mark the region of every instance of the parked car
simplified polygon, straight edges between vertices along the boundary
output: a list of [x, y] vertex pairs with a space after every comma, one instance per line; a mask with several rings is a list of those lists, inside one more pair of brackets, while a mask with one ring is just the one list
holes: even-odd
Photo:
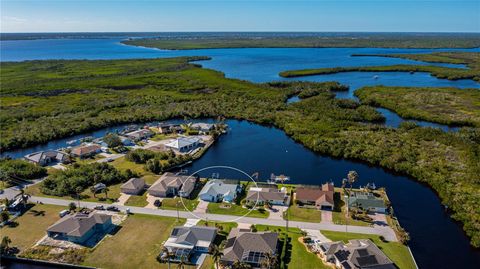
[[63, 210], [59, 212], [59, 215], [61, 218], [65, 216], [70, 213], [69, 210]]
[[115, 161], [111, 158], [108, 158], [107, 157], [106, 162], [112, 162]]
[[120, 211], [117, 207], [113, 206], [109, 206], [105, 209], [109, 211], [119, 212]]
[[104, 206], [102, 205], [97, 205], [99, 206], [95, 206], [94, 209], [97, 210], [105, 210]]

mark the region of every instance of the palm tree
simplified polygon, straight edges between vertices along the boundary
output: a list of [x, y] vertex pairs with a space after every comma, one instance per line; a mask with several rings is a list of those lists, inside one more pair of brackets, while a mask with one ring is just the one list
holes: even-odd
[[[351, 196], [353, 183], [355, 183], [358, 179], [359, 176], [357, 172], [355, 171], [349, 171], [347, 175], [347, 179], [343, 179], [342, 182], [342, 187], [344, 191], [346, 194], [347, 213], [346, 220], [346, 233], [348, 228], [349, 206], [349, 200]], [[349, 189], [346, 188], [348, 182], [349, 186]]]
[[232, 264], [232, 268], [235, 269], [247, 269], [251, 268], [251, 264], [250, 266], [249, 264], [242, 261], [237, 260]]
[[211, 250], [210, 252], [217, 269], [219, 268], [219, 262], [221, 258], [224, 254], [221, 251], [217, 245], [212, 245]]
[[3, 210], [0, 214], [0, 218], [2, 223], [4, 222], [8, 222], [8, 221], [10, 218], [10, 216], [8, 212], [4, 211]]
[[105, 193], [105, 198], [108, 199], [108, 193], [109, 189], [110, 188], [106, 187], [103, 189], [104, 195]]
[[177, 269], [185, 269], [185, 265], [187, 265], [187, 259], [185, 255], [182, 255], [180, 260], [177, 266]]
[[92, 186], [91, 185], [90, 190], [93, 194], [94, 198], [96, 198], [96, 190], [94, 186]]
[[26, 208], [26, 206], [30, 197], [31, 197], [31, 195], [26, 193], [24, 189], [23, 188], [19, 190], [21, 191], [16, 195], [15, 194], [15, 198], [20, 197], [22, 202], [23, 207]]
[[9, 244], [12, 242], [10, 238], [8, 236], [4, 236], [0, 244], [0, 253], [3, 254], [7, 254], [9, 252], [10, 248]]
[[[157, 255], [157, 259], [159, 262], [163, 262], [166, 258], [168, 265], [168, 269], [170, 269], [170, 266], [171, 258], [174, 256], [172, 252], [171, 252], [164, 246], [162, 249], [162, 250], [158, 256]], [[163, 254], [166, 254], [164, 258]]]
[[268, 252], [264, 254], [264, 257], [262, 261], [262, 266], [266, 267], [267, 269], [274, 268], [275, 268], [277, 261], [277, 257], [275, 254]]

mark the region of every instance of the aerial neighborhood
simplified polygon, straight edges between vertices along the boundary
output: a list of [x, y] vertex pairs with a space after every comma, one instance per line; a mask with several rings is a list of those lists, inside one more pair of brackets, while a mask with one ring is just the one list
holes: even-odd
[[[7, 226], [21, 220], [25, 214], [46, 206], [42, 204], [44, 195], [68, 203], [68, 208], [60, 206], [46, 209], [51, 219], [38, 232], [39, 236], [31, 245], [22, 247], [21, 255], [58, 262], [71, 258], [73, 263], [86, 264], [105, 248], [112, 248], [127, 243], [132, 233], [146, 234], [143, 239], [157, 246], [153, 257], [144, 257], [159, 266], [175, 264], [200, 268], [286, 268], [291, 258], [288, 253], [292, 251], [302, 252], [306, 259], [321, 268], [394, 268], [395, 264], [377, 245], [400, 244], [406, 235], [392, 213], [385, 190], [369, 183], [362, 187], [352, 188], [359, 175], [353, 170], [339, 187], [331, 181], [317, 185], [299, 185], [290, 183], [290, 176], [271, 174], [267, 180], [258, 179], [254, 182], [246, 178], [225, 178], [216, 173], [210, 175], [190, 174], [183, 168], [200, 156], [228, 129], [224, 123], [199, 123], [182, 124], [164, 123], [142, 126], [128, 126], [122, 131], [106, 134], [102, 137], [87, 137], [67, 142], [67, 147], [28, 154], [23, 159], [40, 170], [47, 168], [43, 181], [26, 187], [22, 194], [6, 200], [2, 208], [5, 217], [1, 225]], [[353, 230], [357, 227], [365, 228], [380, 239], [372, 240], [370, 235], [361, 235], [342, 239], [343, 233], [308, 229], [311, 225], [323, 223], [335, 227], [345, 227]], [[146, 226], [141, 225], [142, 214], [163, 219]], [[76, 187], [66, 191], [63, 182], [73, 179]], [[48, 250], [49, 254], [33, 254]]]

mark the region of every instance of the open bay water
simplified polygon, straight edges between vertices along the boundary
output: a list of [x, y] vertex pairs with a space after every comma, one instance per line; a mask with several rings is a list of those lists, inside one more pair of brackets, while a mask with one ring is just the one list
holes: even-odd
[[[470, 247], [468, 238], [464, 234], [461, 228], [446, 213], [439, 199], [431, 189], [411, 179], [362, 163], [323, 156], [314, 153], [294, 141], [280, 130], [243, 121], [227, 120], [231, 132], [222, 137], [199, 159], [186, 168], [193, 172], [204, 167], [218, 165], [229, 165], [251, 173], [260, 172], [260, 179], [267, 179], [271, 173], [290, 175], [292, 183], [307, 184], [319, 184], [332, 180], [338, 186], [349, 170], [356, 170], [360, 175], [359, 186], [373, 181], [379, 186], [386, 187], [391, 201], [400, 222], [412, 236], [410, 246], [420, 268], [476, 268], [480, 263], [480, 252]], [[249, 80], [255, 82], [263, 82], [275, 80], [287, 80], [277, 76], [280, 71], [296, 69], [345, 66], [408, 64], [431, 64], [400, 59], [376, 57], [351, 57], [352, 54], [407, 53], [425, 53], [443, 50], [419, 49], [330, 48], [326, 49], [224, 49], [173, 51], [127, 46], [119, 43], [121, 39], [53, 39], [0, 41], [0, 61], [14, 61], [52, 59], [116, 59], [188, 56], [210, 56], [213, 60], [200, 62], [204, 67], [224, 72], [227, 77]], [[295, 79], [315, 81], [327, 81], [336, 80], [351, 87], [349, 92], [338, 94], [340, 98], [352, 98], [354, 90], [360, 87], [376, 85], [401, 86], [425, 86], [471, 88], [479, 88], [479, 84], [470, 80], [451, 81], [436, 78], [424, 73], [369, 73], [353, 72], [300, 78]], [[5, 153], [19, 158], [29, 152], [65, 146], [71, 137], [52, 141], [47, 144]], [[107, 131], [113, 131], [122, 127], [117, 126], [103, 129], [87, 134], [97, 137], [103, 136]], [[397, 124], [400, 119], [390, 116], [389, 120]], [[480, 51], [479, 49], [469, 49], [465, 51]]]

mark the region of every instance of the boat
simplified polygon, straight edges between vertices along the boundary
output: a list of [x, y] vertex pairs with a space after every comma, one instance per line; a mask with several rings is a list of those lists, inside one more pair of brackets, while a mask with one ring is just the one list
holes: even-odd
[[278, 175], [276, 175], [272, 173], [270, 178], [270, 182], [279, 182], [283, 183], [283, 182], [291, 180], [289, 176], [282, 175], [284, 174]]
[[375, 190], [377, 188], [375, 184], [376, 183], [367, 183], [365, 187], [366, 189]]
[[66, 144], [69, 145], [73, 145], [78, 143], [78, 140], [69, 140], [71, 141], [67, 141]]
[[380, 76], [377, 75], [373, 76], [373, 80], [374, 78], [375, 80], [379, 78], [379, 77]]

